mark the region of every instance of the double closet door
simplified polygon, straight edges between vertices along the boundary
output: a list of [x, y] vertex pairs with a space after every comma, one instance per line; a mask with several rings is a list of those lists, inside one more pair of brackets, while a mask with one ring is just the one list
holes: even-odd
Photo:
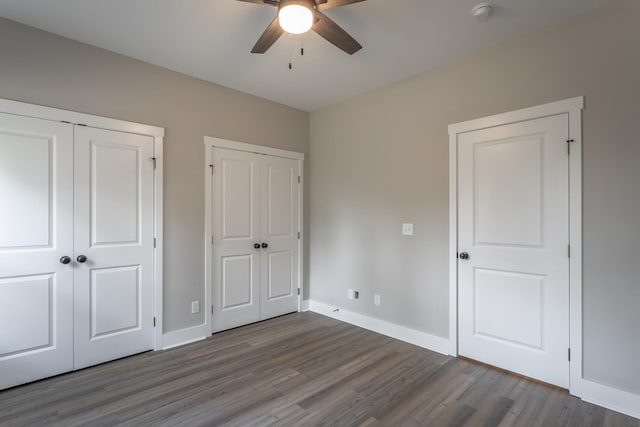
[[299, 216], [300, 208], [300, 160], [223, 148], [211, 147], [212, 171], [211, 199], [212, 211], [212, 308], [212, 331], [216, 332], [297, 311], [298, 303], [300, 240]]
[[79, 126], [68, 123], [0, 113], [0, 389], [5, 388], [144, 351], [153, 348], [153, 160], [153, 137]]

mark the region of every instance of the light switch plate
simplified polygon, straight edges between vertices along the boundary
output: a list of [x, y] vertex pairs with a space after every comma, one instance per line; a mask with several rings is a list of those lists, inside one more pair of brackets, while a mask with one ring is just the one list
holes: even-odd
[[404, 223], [402, 226], [402, 234], [405, 235], [413, 235], [413, 224], [409, 223]]

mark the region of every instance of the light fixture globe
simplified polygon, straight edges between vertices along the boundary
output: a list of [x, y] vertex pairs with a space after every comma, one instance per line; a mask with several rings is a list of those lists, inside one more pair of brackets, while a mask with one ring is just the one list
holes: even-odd
[[308, 1], [304, 0], [280, 0], [278, 7], [279, 8], [278, 15], [280, 25], [284, 31], [294, 34], [301, 34], [310, 30], [313, 24], [313, 14], [312, 10], [315, 3], [313, 0]]

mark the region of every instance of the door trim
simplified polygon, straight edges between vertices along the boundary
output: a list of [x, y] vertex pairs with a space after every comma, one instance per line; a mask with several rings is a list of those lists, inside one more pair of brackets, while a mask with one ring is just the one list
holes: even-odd
[[304, 154], [302, 153], [245, 143], [213, 137], [204, 136], [205, 152], [204, 165], [205, 175], [205, 229], [204, 248], [205, 262], [205, 281], [204, 285], [205, 301], [205, 323], [198, 327], [206, 329], [206, 335], [211, 335], [213, 331], [212, 316], [212, 288], [213, 284], [212, 263], [212, 242], [213, 234], [211, 189], [212, 191], [212, 174], [210, 168], [212, 164], [212, 148], [222, 148], [291, 159], [298, 160], [300, 177], [298, 211], [298, 220], [300, 236], [298, 243], [298, 287], [299, 291], [298, 300], [298, 312], [303, 310], [302, 302], [304, 298], [303, 291], [303, 253], [304, 243], [303, 208], [304, 204], [303, 199], [304, 172], [303, 168]]
[[163, 217], [163, 150], [164, 128], [132, 122], [87, 114], [0, 98], [0, 112], [21, 116], [53, 121], [66, 122], [76, 125], [84, 125], [89, 127], [149, 136], [154, 138], [154, 154], [156, 167], [154, 175], [153, 201], [154, 205], [154, 232], [156, 240], [156, 248], [154, 252], [154, 272], [153, 276], [154, 310], [154, 316], [156, 320], [154, 331], [154, 350], [162, 350], [163, 322]]
[[458, 356], [458, 279], [457, 275], [458, 209], [457, 205], [458, 193], [457, 181], [458, 177], [458, 135], [473, 131], [561, 114], [568, 114], [571, 151], [569, 158], [569, 240], [571, 247], [571, 255], [569, 259], [569, 331], [571, 354], [569, 382], [571, 394], [577, 394], [576, 386], [583, 380], [582, 371], [582, 186], [582, 137], [581, 112], [584, 106], [584, 96], [569, 99], [459, 123], [448, 125], [449, 139], [449, 316], [449, 353], [454, 356]]

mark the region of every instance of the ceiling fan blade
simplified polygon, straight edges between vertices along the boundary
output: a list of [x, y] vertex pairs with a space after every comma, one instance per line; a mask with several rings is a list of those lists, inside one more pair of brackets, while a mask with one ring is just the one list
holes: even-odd
[[[355, 3], [360, 2], [366, 0], [317, 0], [316, 4], [319, 10], [325, 10], [337, 7], [344, 6]], [[247, 0], [242, 0], [245, 1]]]
[[263, 33], [258, 40], [254, 46], [251, 53], [265, 53], [278, 39], [284, 32], [280, 25], [278, 16], [276, 17]]
[[316, 10], [314, 14], [317, 21], [313, 24], [312, 29], [321, 36], [350, 55], [351, 55], [360, 50], [362, 47], [359, 43], [337, 24], [327, 17], [327, 16]]
[[237, 0], [240, 1], [257, 4], [266, 4], [274, 6], [277, 6], [277, 0]]

